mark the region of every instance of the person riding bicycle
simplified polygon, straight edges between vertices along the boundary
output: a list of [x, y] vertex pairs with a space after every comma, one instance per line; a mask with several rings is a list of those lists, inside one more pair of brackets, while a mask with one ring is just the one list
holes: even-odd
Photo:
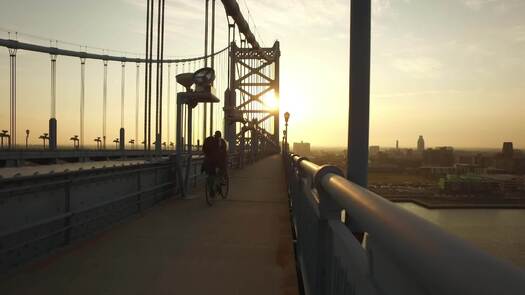
[[210, 136], [205, 139], [202, 149], [205, 157], [204, 156], [203, 170], [209, 175], [215, 175], [217, 168], [220, 175], [227, 175], [227, 144], [225, 140], [221, 138], [222, 135], [220, 131], [216, 131], [214, 136]]

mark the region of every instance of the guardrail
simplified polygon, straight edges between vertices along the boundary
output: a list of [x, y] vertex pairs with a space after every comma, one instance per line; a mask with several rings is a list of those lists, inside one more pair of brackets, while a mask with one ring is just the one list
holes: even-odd
[[319, 166], [297, 155], [285, 154], [284, 159], [292, 208], [292, 217], [297, 241], [296, 252], [306, 294], [477, 294], [525, 294], [525, 272], [510, 264], [484, 253], [473, 246], [372, 192], [345, 179], [341, 171], [333, 166]]
[[[158, 158], [149, 163], [60, 172], [0, 179], [0, 272], [5, 271], [59, 247], [85, 237], [126, 217], [135, 214], [180, 191], [177, 185], [177, 173], [175, 157], [170, 158]], [[203, 160], [202, 154], [194, 154], [191, 161], [187, 161], [187, 154], [183, 154], [181, 166], [182, 180], [189, 188], [196, 187], [206, 176], [200, 171]], [[229, 167], [239, 168], [244, 160], [240, 159], [241, 154], [234, 153], [229, 155]], [[186, 170], [187, 162], [191, 165]]]
[[20, 177], [2, 181], [2, 189], [0, 189], [0, 272], [4, 271], [73, 241], [85, 237], [122, 219], [152, 206], [175, 191], [175, 166], [168, 162], [145, 164], [129, 166], [94, 169], [29, 177]]

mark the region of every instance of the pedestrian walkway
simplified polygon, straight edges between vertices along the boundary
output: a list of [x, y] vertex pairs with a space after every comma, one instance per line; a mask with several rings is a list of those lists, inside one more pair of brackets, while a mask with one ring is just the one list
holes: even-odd
[[88, 240], [78, 242], [47, 257], [27, 265], [0, 279], [0, 294], [91, 294], [298, 294], [298, 288], [286, 191], [280, 157], [276, 155], [231, 173], [230, 200], [219, 201], [212, 207], [207, 206], [201, 191], [196, 191], [192, 199], [184, 200], [172, 198], [137, 216], [118, 224]]

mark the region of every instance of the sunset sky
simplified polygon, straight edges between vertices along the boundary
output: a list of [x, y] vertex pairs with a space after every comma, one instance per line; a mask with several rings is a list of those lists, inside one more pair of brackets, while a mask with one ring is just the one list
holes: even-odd
[[[503, 141], [513, 141], [518, 148], [525, 148], [525, 0], [375, 0], [373, 4], [372, 36], [371, 119], [370, 144], [393, 147], [397, 138], [402, 147], [415, 147], [418, 135], [424, 135], [428, 146], [480, 147], [500, 147]], [[286, 1], [254, 0], [240, 0], [239, 4], [254, 30], [255, 23], [260, 44], [271, 46], [276, 39], [281, 43], [281, 112], [290, 111], [290, 141], [306, 140], [316, 146], [346, 146], [348, 103], [349, 0], [290, 0]], [[57, 0], [53, 1], [23, 0], [15, 1], [1, 0], [0, 5], [0, 28], [95, 47], [138, 53], [144, 53], [145, 19], [145, 0]], [[19, 143], [25, 129], [30, 128], [35, 134], [45, 132], [49, 115], [49, 55], [18, 52], [18, 131]], [[203, 54], [204, 0], [167, 0], [166, 56], [194, 56]], [[60, 136], [69, 136], [78, 131], [79, 59], [58, 57], [57, 112]], [[88, 102], [86, 119], [94, 118], [100, 107], [102, 62], [88, 61], [86, 98]], [[9, 56], [6, 48], [0, 58], [0, 129], [9, 129]], [[110, 109], [115, 112], [109, 119], [111, 134], [117, 134], [120, 121], [120, 64], [110, 64]], [[226, 18], [221, 2], [217, 0], [217, 49], [226, 47]], [[101, 123], [92, 119], [86, 131], [90, 139], [98, 133], [90, 126]], [[134, 102], [134, 85], [129, 84], [127, 100]], [[134, 110], [126, 109], [126, 124], [131, 125]], [[20, 40], [49, 45], [45, 41], [20, 36]], [[129, 66], [125, 75], [134, 82], [134, 66]], [[74, 46], [59, 42], [59, 46], [79, 50]], [[1, 38], [7, 38], [7, 32], [0, 31]]]

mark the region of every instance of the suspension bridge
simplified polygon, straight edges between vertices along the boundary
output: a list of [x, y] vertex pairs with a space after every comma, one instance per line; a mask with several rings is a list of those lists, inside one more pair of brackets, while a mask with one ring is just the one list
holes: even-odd
[[[235, 0], [204, 0], [204, 53], [189, 58], [164, 58], [165, 0], [146, 0], [145, 55], [136, 55], [82, 47], [78, 50], [63, 47], [68, 43], [53, 41], [45, 45], [26, 41], [23, 34], [12, 32], [0, 40], [0, 46], [7, 49], [9, 61], [9, 126], [1, 131], [0, 174], [0, 294], [411, 294], [522, 294], [525, 289], [525, 275], [523, 271], [484, 252], [367, 190], [370, 65], [371, 0], [351, 0], [348, 171], [343, 172], [333, 166], [316, 164], [289, 152], [287, 133], [289, 114], [284, 115], [286, 123], [281, 138], [279, 100], [281, 44], [262, 47]], [[50, 75], [49, 118], [39, 123], [39, 133], [18, 128], [17, 89], [17, 61], [22, 50], [49, 59]], [[203, 200], [202, 142], [219, 129], [227, 142], [231, 184], [229, 198], [209, 208]], [[77, 59], [79, 71], [78, 133], [66, 134], [57, 107], [62, 102], [57, 93], [57, 68], [62, 60]], [[86, 111], [86, 66], [101, 68], [99, 109], [95, 114]], [[216, 47], [216, 12], [219, 8], [226, 12], [228, 37], [224, 47]], [[108, 85], [120, 85], [120, 112], [110, 111]], [[120, 79], [111, 79], [107, 69], [113, 66], [119, 67]], [[108, 117], [119, 116], [120, 124], [109, 124]]]

